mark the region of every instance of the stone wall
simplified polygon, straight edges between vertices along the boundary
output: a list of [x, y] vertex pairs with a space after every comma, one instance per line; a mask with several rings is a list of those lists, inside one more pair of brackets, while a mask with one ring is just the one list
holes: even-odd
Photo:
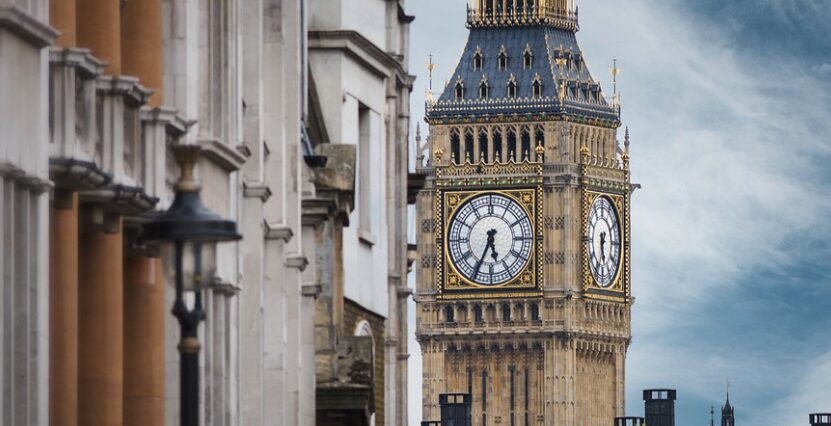
[[373, 339], [375, 359], [374, 362], [374, 376], [375, 426], [384, 426], [386, 417], [385, 407], [385, 346], [383, 340], [383, 336], [385, 336], [385, 319], [364, 308], [360, 305], [346, 298], [344, 304], [344, 335], [367, 335], [367, 330], [361, 328], [368, 323], [371, 329], [371, 335]]

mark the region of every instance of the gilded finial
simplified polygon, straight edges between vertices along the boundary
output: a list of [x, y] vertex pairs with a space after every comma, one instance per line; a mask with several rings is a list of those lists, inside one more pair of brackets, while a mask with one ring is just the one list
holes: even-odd
[[444, 153], [442, 149], [440, 148], [436, 148], [434, 151], [434, 158], [439, 161], [441, 161]]
[[580, 148], [581, 160], [585, 162], [586, 161], [587, 161], [590, 155], [590, 151], [588, 147], [584, 146]]
[[542, 143], [538, 142], [538, 144], [536, 148], [535, 149], [538, 161], [543, 161], [543, 157], [545, 152], [545, 148], [543, 147]]
[[561, 105], [563, 104], [566, 97], [566, 84], [565, 80], [562, 80], [559, 92], [559, 100]]
[[625, 152], [627, 152], [628, 154], [630, 143], [630, 135], [628, 126], [626, 126], [625, 131], [625, 135], [624, 142]]

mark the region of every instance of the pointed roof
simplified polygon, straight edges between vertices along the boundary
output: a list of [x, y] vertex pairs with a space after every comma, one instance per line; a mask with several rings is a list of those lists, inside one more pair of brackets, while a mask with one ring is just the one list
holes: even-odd
[[[619, 124], [619, 110], [605, 100], [599, 83], [592, 77], [577, 41], [575, 31], [545, 25], [504, 27], [471, 27], [466, 46], [453, 74], [448, 80], [455, 84], [447, 84], [438, 100], [427, 107], [427, 118], [431, 121], [461, 118], [536, 114], [573, 116]], [[489, 86], [488, 96], [482, 98], [477, 88], [482, 79], [487, 79]], [[508, 86], [511, 81], [516, 81], [516, 96], [509, 96]], [[498, 58], [503, 49], [507, 56], [507, 66], [503, 67]], [[459, 98], [456, 92], [456, 82], [461, 82], [464, 89], [463, 96]], [[534, 93], [534, 82], [537, 77], [541, 85], [539, 93]], [[526, 51], [531, 53], [530, 67], [525, 61]], [[482, 61], [473, 61], [477, 53], [481, 54]]]

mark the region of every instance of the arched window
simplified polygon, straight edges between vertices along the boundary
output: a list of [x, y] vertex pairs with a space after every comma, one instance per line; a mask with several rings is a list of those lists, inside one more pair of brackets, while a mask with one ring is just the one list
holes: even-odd
[[455, 322], [454, 311], [453, 306], [449, 305], [448, 305], [444, 307], [445, 317], [445, 322], [448, 323], [453, 323]]
[[451, 150], [451, 161], [457, 164], [460, 162], [461, 146], [460, 137], [458, 129], [453, 129], [451, 132], [450, 140]]
[[480, 323], [484, 322], [484, 317], [482, 307], [479, 305], [475, 305], [474, 308], [474, 320], [476, 323]]
[[538, 98], [542, 97], [542, 84], [539, 78], [535, 79], [532, 85], [533, 89], [533, 96], [534, 98]]
[[530, 46], [527, 46], [525, 51], [523, 55], [523, 67], [524, 69], [528, 69], [532, 68], [533, 62], [533, 55], [530, 49]]
[[484, 76], [481, 82], [480, 81], [479, 90], [479, 97], [482, 98], [488, 98], [489, 94], [489, 85], [487, 80]]
[[468, 128], [465, 132], [465, 157], [464, 161], [468, 161], [473, 162], [474, 160], [473, 156], [474, 152], [474, 135], [472, 129]]
[[487, 162], [489, 157], [488, 154], [488, 137], [486, 128], [480, 128], [478, 137], [479, 153], [480, 153], [479, 160]]
[[511, 75], [507, 84], [507, 97], [510, 98], [515, 98], [517, 95], [517, 84], [515, 76]]
[[504, 46], [502, 46], [498, 56], [498, 66], [499, 70], [506, 70], [508, 66], [508, 59], [506, 50]]
[[516, 161], [517, 136], [514, 129], [510, 128], [507, 134], [507, 144], [508, 156], [507, 160], [512, 160]]
[[533, 321], [538, 321], [540, 318], [539, 311], [539, 307], [537, 303], [532, 303], [530, 306], [530, 319]]
[[515, 317], [517, 317], [515, 319], [519, 321], [525, 320], [524, 315], [524, 308], [522, 304], [521, 303], [517, 303], [514, 308], [516, 313]]
[[473, 66], [475, 71], [482, 70], [483, 66], [483, 58], [480, 47], [477, 47], [476, 51], [473, 57]]
[[503, 322], [507, 322], [511, 321], [511, 312], [510, 305], [506, 303], [501, 305], [503, 306], [501, 308], [502, 312], [502, 320]]
[[522, 128], [521, 141], [521, 153], [520, 160], [522, 161], [530, 159], [531, 145], [531, 139], [530, 130], [526, 127]]
[[493, 149], [494, 151], [493, 156], [496, 161], [502, 162], [503, 158], [502, 138], [502, 134], [500, 128], [496, 127], [493, 131]]
[[464, 99], [464, 87], [462, 82], [460, 78], [456, 83], [455, 86], [455, 100], [459, 101]]

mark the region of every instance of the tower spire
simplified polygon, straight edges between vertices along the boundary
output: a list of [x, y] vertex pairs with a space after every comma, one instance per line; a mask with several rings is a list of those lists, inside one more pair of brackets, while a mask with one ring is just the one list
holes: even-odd
[[425, 100], [428, 105], [431, 105], [435, 103], [435, 97], [433, 93], [432, 83], [433, 81], [433, 72], [437, 66], [433, 61], [433, 55], [430, 51], [428, 62], [426, 65], [426, 69], [428, 70], [428, 89], [425, 95]]

